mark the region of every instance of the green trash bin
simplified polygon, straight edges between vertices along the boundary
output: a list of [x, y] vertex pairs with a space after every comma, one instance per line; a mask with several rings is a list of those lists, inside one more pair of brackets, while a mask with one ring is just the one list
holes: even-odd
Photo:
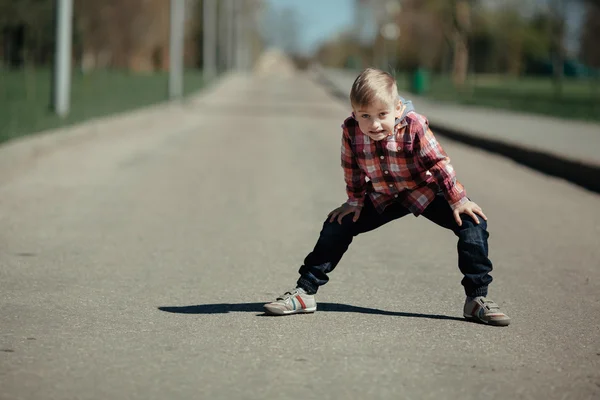
[[424, 94], [428, 91], [429, 79], [429, 75], [427, 70], [423, 68], [418, 68], [414, 71], [413, 75], [411, 88], [412, 92], [418, 95]]
[[344, 65], [346, 69], [355, 70], [359, 70], [361, 65], [361, 59], [355, 56], [349, 56], [346, 60], [345, 65]]

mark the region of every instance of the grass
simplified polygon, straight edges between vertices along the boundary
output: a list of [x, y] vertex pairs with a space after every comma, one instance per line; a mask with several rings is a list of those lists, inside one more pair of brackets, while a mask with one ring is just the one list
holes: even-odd
[[[561, 118], [596, 121], [600, 121], [600, 81], [591, 79], [585, 80], [565, 79], [561, 91], [558, 93], [552, 80], [548, 78], [508, 78], [500, 76], [472, 76], [463, 90], [457, 92], [448, 76], [437, 76], [431, 78], [429, 88], [426, 97], [437, 100], [456, 103], [504, 109], [553, 116]], [[400, 84], [400, 90], [409, 88], [409, 81], [407, 77]]]
[[[16, 137], [44, 130], [68, 125], [94, 118], [134, 109], [167, 100], [168, 73], [134, 74], [123, 71], [107, 70], [95, 71], [88, 74], [74, 72], [72, 78], [71, 109], [68, 118], [62, 119], [53, 113], [50, 106], [51, 90], [51, 73], [49, 69], [0, 70], [0, 143]], [[456, 103], [492, 107], [548, 115], [565, 118], [600, 121], [600, 82], [591, 80], [565, 80], [562, 92], [558, 95], [550, 78], [508, 78], [500, 76], [472, 76], [464, 90], [457, 92], [448, 76], [432, 76], [426, 97], [437, 100]], [[189, 70], [184, 75], [184, 94], [189, 94], [203, 87], [201, 70]], [[398, 73], [399, 90], [405, 92], [410, 90], [410, 75]]]
[[[168, 88], [168, 73], [136, 74], [123, 71], [107, 70], [96, 71], [86, 74], [74, 72], [72, 76], [71, 107], [68, 117], [61, 119], [51, 110], [51, 73], [49, 69], [28, 69], [15, 70], [0, 70], [0, 142], [31, 133], [72, 124], [92, 118], [130, 110], [167, 100]], [[184, 94], [187, 95], [200, 89], [204, 84], [200, 70], [191, 70], [184, 73]]]

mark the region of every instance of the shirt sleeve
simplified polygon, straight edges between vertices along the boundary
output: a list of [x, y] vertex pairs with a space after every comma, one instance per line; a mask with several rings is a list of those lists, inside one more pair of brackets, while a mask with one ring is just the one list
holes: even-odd
[[357, 207], [363, 207], [367, 184], [365, 180], [366, 176], [359, 166], [352, 148], [347, 126], [343, 125], [343, 130], [341, 152], [341, 163], [344, 173], [344, 177], [346, 185], [346, 190], [348, 197], [346, 204]]
[[455, 171], [450, 162], [450, 159], [445, 152], [433, 134], [426, 120], [419, 124], [415, 133], [415, 150], [418, 155], [418, 161], [424, 169], [430, 172], [453, 210], [468, 201], [466, 192], [462, 184], [457, 181]]

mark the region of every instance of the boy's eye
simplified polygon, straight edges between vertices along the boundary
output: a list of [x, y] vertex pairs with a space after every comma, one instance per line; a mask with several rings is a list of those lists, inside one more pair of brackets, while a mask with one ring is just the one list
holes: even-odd
[[382, 117], [385, 117], [388, 113], [387, 112], [384, 112], [380, 113], [381, 118]]
[[361, 117], [364, 118], [369, 118], [369, 115], [367, 114], [362, 114]]

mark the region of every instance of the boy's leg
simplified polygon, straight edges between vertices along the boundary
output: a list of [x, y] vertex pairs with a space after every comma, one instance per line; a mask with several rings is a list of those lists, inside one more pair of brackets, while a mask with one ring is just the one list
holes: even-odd
[[381, 215], [375, 208], [367, 195], [359, 218], [356, 222], [352, 222], [353, 214], [345, 216], [340, 224], [335, 220], [329, 223], [329, 217], [325, 220], [318, 240], [312, 252], [305, 258], [304, 263], [299, 270], [300, 276], [296, 285], [310, 294], [316, 293], [319, 287], [327, 283], [329, 279], [327, 274], [334, 270], [351, 243], [354, 236], [373, 230], [391, 221], [409, 214], [409, 210], [397, 203], [388, 206]]
[[451, 230], [457, 235], [458, 239], [457, 249], [459, 269], [463, 273], [464, 277], [461, 283], [468, 297], [486, 296], [488, 291], [488, 285], [492, 282], [492, 278], [489, 274], [493, 268], [491, 260], [488, 257], [488, 240], [489, 234], [487, 230], [487, 223], [482, 217], [478, 217], [480, 223], [476, 224], [469, 215], [461, 215], [462, 226], [458, 226], [454, 218], [451, 207], [442, 195], [438, 194], [435, 199], [425, 210], [422, 215], [436, 224]]
[[488, 240], [487, 223], [482, 217], [478, 217], [480, 223], [476, 224], [470, 216], [461, 215], [462, 226], [458, 226], [455, 220], [450, 206], [442, 195], [437, 195], [435, 200], [428, 206], [423, 215], [437, 224], [453, 231], [458, 237], [458, 249], [459, 267], [464, 276], [462, 282], [467, 298], [464, 305], [463, 314], [465, 318], [496, 326], [506, 326], [510, 324], [510, 318], [502, 312], [497, 304], [487, 297], [488, 285], [492, 282], [492, 278], [489, 274], [492, 270], [492, 264], [488, 257]]

